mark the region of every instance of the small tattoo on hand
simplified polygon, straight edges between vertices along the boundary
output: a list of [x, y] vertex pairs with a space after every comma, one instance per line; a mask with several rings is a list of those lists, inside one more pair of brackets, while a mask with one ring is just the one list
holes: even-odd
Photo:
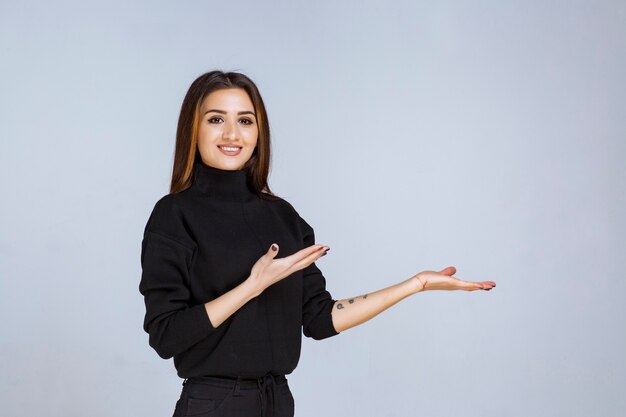
[[342, 309], [344, 308], [343, 304], [339, 303], [337, 306], [337, 309]]
[[368, 294], [366, 294], [362, 296], [364, 297], [362, 298], [366, 299], [368, 296]]
[[351, 305], [354, 301], [354, 299], [350, 299], [349, 302]]

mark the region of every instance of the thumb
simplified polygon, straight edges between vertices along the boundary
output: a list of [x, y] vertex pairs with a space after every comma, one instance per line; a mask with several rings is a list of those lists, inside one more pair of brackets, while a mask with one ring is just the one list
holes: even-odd
[[267, 253], [267, 256], [268, 254], [270, 258], [274, 258], [278, 253], [279, 248], [277, 244], [273, 243], [270, 247]]
[[440, 271], [439, 273], [446, 275], [451, 276], [455, 274], [457, 270], [456, 269], [454, 266], [449, 266]]

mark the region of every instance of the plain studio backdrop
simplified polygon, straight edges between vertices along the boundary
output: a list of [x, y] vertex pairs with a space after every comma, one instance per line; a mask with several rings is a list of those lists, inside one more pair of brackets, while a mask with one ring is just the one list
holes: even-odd
[[516, 417], [521, 416], [622, 416], [626, 407], [626, 337], [625, 276], [621, 266], [626, 250], [626, 3], [593, 1], [449, 1], [103, 2], [2, 2], [0, 9], [0, 174], [3, 195], [0, 210], [1, 343], [0, 403], [3, 415], [170, 417], [182, 386], [171, 361], [159, 359], [142, 327], [145, 304], [138, 290], [142, 231], [156, 200], [168, 193], [178, 112], [188, 87], [197, 76], [214, 69], [242, 71], [258, 84], [270, 117], [273, 145], [270, 188], [293, 204], [316, 231], [317, 241], [331, 246], [330, 254], [317, 262], [335, 299], [359, 295], [405, 280], [420, 271], [456, 265], [459, 278], [472, 281], [493, 280], [498, 286], [490, 292], [429, 292], [412, 296], [370, 321], [323, 342], [305, 338], [298, 368], [289, 376], [299, 417], [340, 416]]

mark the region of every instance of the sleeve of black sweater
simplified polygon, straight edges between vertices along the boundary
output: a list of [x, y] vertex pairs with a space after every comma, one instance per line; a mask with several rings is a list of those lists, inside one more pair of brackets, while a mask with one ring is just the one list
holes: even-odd
[[161, 199], [155, 206], [144, 231], [141, 256], [142, 275], [139, 290], [144, 297], [146, 312], [143, 327], [149, 335], [149, 344], [162, 358], [167, 359], [186, 350], [206, 337], [215, 329], [210, 321], [203, 304], [190, 305], [189, 276], [189, 265], [195, 250], [195, 244], [183, 236], [184, 225], [175, 205], [167, 204]]
[[[302, 314], [303, 332], [305, 336], [318, 340], [324, 339], [338, 334], [334, 327], [332, 319], [332, 309], [336, 300], [334, 300], [326, 289], [326, 280], [322, 273], [314, 262], [303, 270], [303, 307]], [[303, 235], [304, 248], [315, 244], [315, 236], [313, 228], [303, 219], [299, 216], [300, 229]]]

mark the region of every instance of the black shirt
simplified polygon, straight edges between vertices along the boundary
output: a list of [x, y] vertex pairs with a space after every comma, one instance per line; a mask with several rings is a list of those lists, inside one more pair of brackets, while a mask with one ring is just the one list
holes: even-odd
[[142, 274], [139, 289], [145, 300], [146, 311], [143, 328], [149, 335], [149, 343], [163, 359], [173, 358], [178, 375], [182, 378], [201, 376], [261, 377], [267, 373], [288, 374], [294, 370], [299, 360], [302, 334], [319, 340], [338, 334], [332, 324], [332, 307], [335, 301], [325, 287], [325, 279], [315, 263], [281, 280], [247, 303], [215, 329], [210, 321], [203, 304], [231, 290], [249, 277], [252, 266], [276, 242], [280, 248], [276, 258], [285, 257], [315, 243], [314, 231], [299, 215], [291, 204], [283, 199], [272, 201], [259, 198], [247, 184], [245, 171], [228, 171], [200, 163], [195, 163], [192, 186], [181, 192], [165, 195], [155, 205], [144, 230], [141, 255]]

